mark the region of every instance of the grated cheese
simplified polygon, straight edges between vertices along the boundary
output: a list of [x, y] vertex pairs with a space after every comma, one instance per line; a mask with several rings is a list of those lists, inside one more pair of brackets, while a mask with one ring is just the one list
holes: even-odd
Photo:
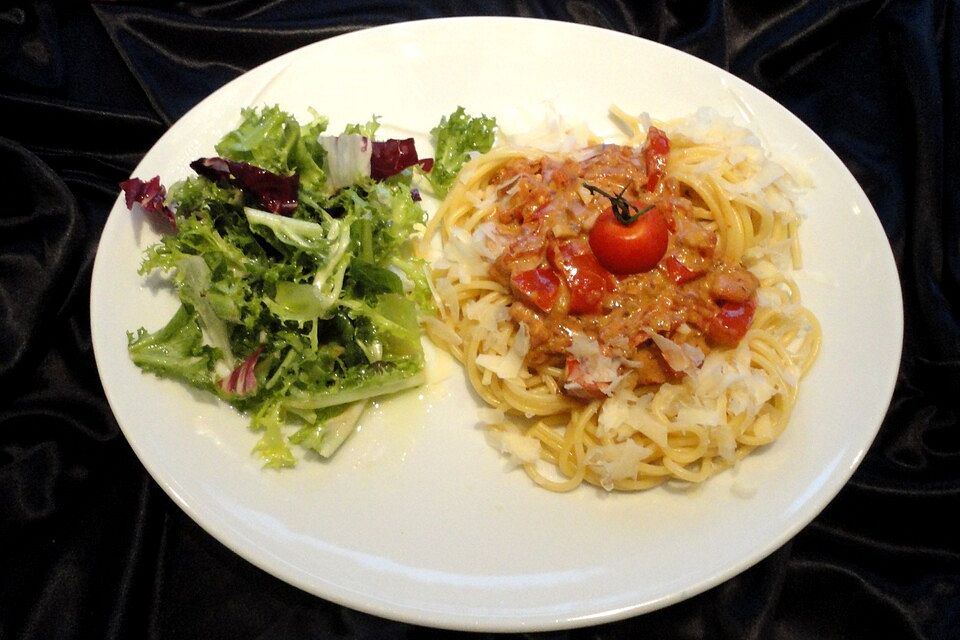
[[644, 460], [651, 455], [652, 450], [639, 444], [632, 439], [628, 439], [623, 442], [619, 442], [602, 445], [591, 448], [586, 458], [586, 463], [599, 474], [602, 486], [608, 491], [614, 489], [614, 483], [618, 480], [634, 477], [637, 469]]
[[494, 429], [487, 429], [486, 436], [488, 443], [502, 453], [508, 455], [514, 465], [533, 464], [539, 459], [541, 445], [538, 439], [513, 431]]
[[476, 359], [477, 365], [488, 370], [502, 380], [519, 378], [523, 365], [523, 360], [529, 349], [530, 341], [528, 329], [525, 323], [520, 323], [516, 334], [508, 352], [504, 355], [482, 354], [478, 355]]

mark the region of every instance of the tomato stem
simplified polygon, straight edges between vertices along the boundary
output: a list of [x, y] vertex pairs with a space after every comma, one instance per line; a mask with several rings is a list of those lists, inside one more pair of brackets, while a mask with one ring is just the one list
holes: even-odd
[[[631, 224], [636, 221], [639, 217], [653, 209], [655, 205], [651, 204], [641, 209], [632, 204], [622, 197], [628, 186], [623, 187], [619, 194], [613, 195], [594, 185], [584, 182], [583, 185], [591, 194], [598, 194], [609, 199], [614, 215], [618, 222], [626, 226]], [[636, 212], [631, 214], [631, 209]]]

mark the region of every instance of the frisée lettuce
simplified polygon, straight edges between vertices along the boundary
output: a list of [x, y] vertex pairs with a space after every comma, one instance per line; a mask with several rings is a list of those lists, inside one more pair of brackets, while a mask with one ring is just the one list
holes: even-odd
[[216, 156], [196, 160], [190, 165], [197, 174], [171, 185], [168, 192], [157, 178], [121, 182], [128, 207], [142, 207], [164, 233], [159, 241], [145, 251], [139, 273], [165, 272], [182, 303], [166, 326], [152, 332], [142, 328], [128, 334], [128, 349], [133, 362], [145, 371], [181, 381], [214, 394], [251, 416], [251, 428], [262, 433], [254, 450], [269, 468], [295, 465], [292, 444], [330, 457], [351, 432], [371, 398], [421, 385], [425, 379], [419, 317], [433, 311], [426, 264], [412, 254], [412, 241], [427, 219], [414, 183], [415, 174], [428, 172], [433, 161], [418, 158], [412, 139], [375, 141], [376, 119], [365, 125], [349, 125], [341, 135], [327, 135], [328, 120], [316, 114], [304, 125], [276, 106], [242, 110], [240, 125], [215, 144]]
[[472, 154], [489, 152], [495, 140], [496, 119], [484, 115], [473, 117], [466, 113], [463, 107], [459, 107], [448, 116], [443, 118], [431, 132], [435, 142], [435, 153], [434, 166], [428, 178], [438, 198], [444, 198], [452, 186], [463, 165], [469, 160]]

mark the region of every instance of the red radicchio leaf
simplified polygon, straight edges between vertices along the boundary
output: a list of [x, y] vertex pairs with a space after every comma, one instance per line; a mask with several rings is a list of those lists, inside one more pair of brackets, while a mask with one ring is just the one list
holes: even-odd
[[126, 205], [130, 210], [136, 202], [158, 222], [167, 227], [171, 227], [175, 232], [176, 228], [175, 215], [171, 209], [163, 204], [166, 196], [166, 190], [160, 181], [159, 176], [154, 176], [153, 178], [145, 182], [139, 178], [131, 178], [118, 184], [125, 194]]
[[296, 209], [299, 184], [298, 175], [282, 176], [248, 163], [233, 161], [218, 157], [200, 158], [191, 163], [190, 167], [200, 175], [218, 183], [236, 186], [249, 195], [253, 196], [268, 211], [283, 215], [289, 215]]
[[430, 172], [433, 165], [433, 158], [419, 160], [413, 137], [401, 140], [393, 139], [373, 142], [371, 161], [371, 177], [375, 180], [382, 180], [394, 175], [415, 164], [420, 164], [424, 171]]
[[263, 350], [263, 345], [261, 345], [237, 367], [233, 370], [229, 376], [220, 380], [219, 385], [224, 392], [237, 395], [244, 395], [255, 392], [257, 387], [257, 380], [255, 374], [255, 367], [260, 356]]

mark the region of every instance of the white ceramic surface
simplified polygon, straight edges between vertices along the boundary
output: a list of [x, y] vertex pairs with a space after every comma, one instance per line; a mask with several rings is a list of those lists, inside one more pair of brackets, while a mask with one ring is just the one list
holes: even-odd
[[623, 34], [564, 23], [517, 19], [471, 18], [404, 23], [357, 32], [311, 45], [260, 66], [215, 92], [176, 123], [144, 158], [133, 174], [147, 179], [159, 173], [167, 185], [189, 173], [188, 161], [212, 153], [212, 144], [236, 124], [241, 106], [275, 102], [303, 117], [309, 105], [331, 117], [331, 132], [379, 113], [385, 134], [414, 134], [425, 157], [430, 129], [457, 105], [496, 116], [506, 129], [519, 130], [555, 111], [610, 134], [609, 105], [668, 119], [708, 105], [748, 123], [772, 149], [805, 160], [817, 186], [802, 198], [804, 270], [796, 276], [805, 302], [823, 322], [824, 342], [821, 356], [802, 386], [799, 403], [785, 436], [736, 467], [691, 490], [664, 487], [636, 495], [608, 494], [587, 487], [561, 496], [539, 489], [487, 444], [475, 418], [477, 403], [455, 362], [427, 344], [431, 382], [427, 387], [378, 404], [331, 462], [303, 458], [295, 471], [264, 471], [250, 452], [257, 438], [234, 411], [180, 385], [143, 374], [128, 359], [125, 332], [143, 326], [155, 331], [177, 307], [173, 293], [137, 275], [142, 250], [157, 237], [117, 201], [104, 230], [93, 273], [91, 315], [94, 348], [105, 392], [127, 439], [152, 476], [186, 513], [232, 550], [272, 574], [318, 596], [377, 615], [432, 626], [477, 630], [537, 630], [588, 625], [643, 613], [694, 595], [744, 570], [780, 546], [818, 514], [852, 474], [875, 435], [889, 403], [898, 368], [902, 339], [902, 301], [891, 250], [873, 208], [846, 168], [818, 137], [774, 101], [727, 73], [683, 53]]

